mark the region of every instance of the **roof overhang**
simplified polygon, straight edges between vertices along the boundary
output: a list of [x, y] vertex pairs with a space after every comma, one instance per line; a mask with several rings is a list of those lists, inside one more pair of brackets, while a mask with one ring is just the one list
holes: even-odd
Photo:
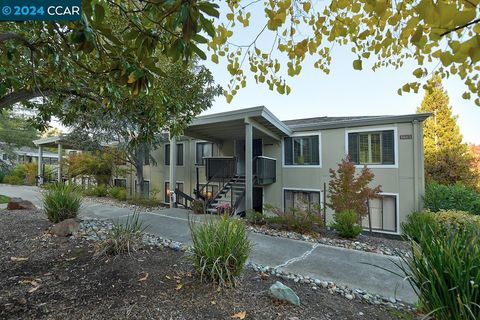
[[67, 148], [73, 148], [67, 140], [62, 136], [56, 136], [52, 137], [49, 137], [36, 140], [32, 141], [36, 146], [49, 147], [57, 147], [58, 145], [62, 145], [62, 147]]
[[292, 130], [275, 116], [264, 106], [256, 107], [202, 116], [196, 118], [184, 131], [185, 136], [216, 142], [244, 137], [245, 133], [245, 123], [251, 124], [256, 131], [256, 136], [261, 137], [266, 136], [278, 140], [284, 137], [292, 135]]
[[422, 122], [428, 118], [432, 113], [420, 113], [418, 114], [399, 115], [385, 116], [371, 117], [367, 118], [357, 119], [338, 120], [329, 122], [327, 121], [321, 123], [313, 124], [305, 124], [291, 125], [290, 129], [295, 132], [326, 129], [331, 129], [352, 127], [356, 127], [376, 125], [382, 125], [396, 123], [406, 123], [418, 121], [418, 122]]

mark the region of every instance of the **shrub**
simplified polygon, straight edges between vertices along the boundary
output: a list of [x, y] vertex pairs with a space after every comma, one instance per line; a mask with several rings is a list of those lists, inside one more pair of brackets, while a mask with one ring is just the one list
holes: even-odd
[[3, 182], [7, 184], [16, 185], [21, 185], [24, 183], [24, 179], [20, 177], [16, 176], [8, 175], [4, 177]]
[[450, 185], [444, 185], [436, 183], [428, 183], [425, 189], [424, 204], [426, 208], [434, 212], [442, 210], [452, 210], [467, 211], [474, 214], [480, 215], [480, 195], [473, 189], [460, 184]]
[[407, 220], [401, 224], [403, 234], [406, 235], [418, 243], [422, 234], [431, 230], [437, 232], [440, 227], [435, 217], [435, 214], [429, 211], [422, 211], [413, 213], [407, 216]]
[[163, 204], [161, 200], [154, 199], [150, 198], [147, 198], [139, 196], [135, 196], [135, 197], [130, 198], [126, 201], [130, 204], [136, 205], [149, 208], [160, 207], [158, 206], [163, 206]]
[[[462, 229], [442, 228], [438, 230], [431, 228], [431, 223], [422, 228], [416, 229], [420, 234], [410, 234], [410, 229], [406, 229], [406, 234], [410, 239], [410, 254], [401, 256], [403, 263], [397, 264], [406, 275], [408, 280], [418, 295], [423, 312], [436, 319], [442, 320], [457, 319], [480, 319], [480, 247], [479, 243], [480, 235], [480, 230], [473, 225], [467, 224]], [[412, 237], [420, 239], [414, 241]]]
[[247, 221], [251, 224], [258, 225], [264, 225], [266, 222], [267, 218], [263, 213], [259, 212], [256, 211], [252, 209], [248, 209], [246, 212], [246, 216], [245, 217]]
[[358, 236], [363, 230], [362, 226], [357, 224], [357, 213], [352, 210], [347, 210], [343, 211], [337, 212], [334, 215], [334, 220], [331, 224], [331, 227], [337, 231], [341, 237], [348, 238], [354, 238]]
[[472, 227], [476, 228], [480, 230], [480, 216], [472, 215], [467, 212], [450, 210], [446, 211], [443, 210], [436, 213], [426, 210], [417, 213], [413, 213], [407, 217], [407, 221], [402, 224], [402, 229], [405, 236], [417, 242], [420, 242], [420, 237], [429, 232], [433, 232], [433, 234], [442, 234], [448, 231], [461, 231], [467, 228]]
[[107, 235], [106, 239], [100, 242], [96, 245], [95, 252], [96, 256], [106, 255], [110, 256], [133, 252], [137, 250], [141, 247], [143, 234], [146, 228], [143, 226], [143, 222], [139, 218], [139, 214], [135, 212], [133, 215], [127, 217], [127, 221], [123, 224], [119, 222], [114, 223], [112, 230]]
[[125, 201], [127, 198], [127, 192], [126, 188], [115, 186], [116, 187], [112, 187], [108, 192], [109, 196], [116, 199], [121, 201]]
[[81, 204], [82, 200], [81, 194], [75, 186], [70, 184], [56, 183], [51, 186], [46, 192], [43, 197], [43, 205], [44, 211], [50, 221], [54, 223], [57, 223], [66, 219], [77, 217]]
[[283, 211], [271, 205], [265, 205], [265, 210], [272, 213], [274, 216], [265, 216], [266, 223], [271, 227], [301, 233], [307, 233], [320, 232], [322, 227], [324, 226], [322, 216], [320, 213], [320, 209], [319, 205], [314, 205], [314, 210], [305, 210], [297, 208], [293, 208], [289, 211]]
[[454, 230], [463, 230], [469, 227], [477, 227], [480, 231], [480, 216], [470, 214], [467, 212], [461, 211], [447, 210], [443, 210], [439, 212], [434, 214], [435, 218], [443, 228], [446, 228]]
[[192, 212], [196, 214], [204, 214], [205, 212], [205, 205], [204, 201], [200, 200], [194, 200], [192, 203], [191, 208]]
[[235, 218], [231, 218], [227, 215], [223, 215], [219, 218], [212, 218], [204, 222], [198, 224], [190, 221], [190, 227], [193, 244], [192, 254], [190, 258], [196, 269], [202, 277], [218, 283], [225, 286], [234, 285], [236, 276], [240, 274], [251, 251], [251, 244], [248, 238], [244, 222]]
[[102, 197], [106, 197], [108, 194], [108, 190], [106, 185], [95, 185], [97, 186], [92, 186], [84, 190], [83, 194], [89, 196]]

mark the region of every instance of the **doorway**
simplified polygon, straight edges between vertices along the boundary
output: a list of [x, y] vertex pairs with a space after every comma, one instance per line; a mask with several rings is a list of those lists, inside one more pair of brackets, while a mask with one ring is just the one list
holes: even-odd
[[[245, 175], [245, 140], [235, 140], [235, 155], [237, 159], [237, 163], [236, 172], [239, 175]], [[258, 156], [262, 156], [263, 152], [263, 148], [262, 139], [254, 139], [253, 142], [252, 146], [252, 150], [253, 158]]]

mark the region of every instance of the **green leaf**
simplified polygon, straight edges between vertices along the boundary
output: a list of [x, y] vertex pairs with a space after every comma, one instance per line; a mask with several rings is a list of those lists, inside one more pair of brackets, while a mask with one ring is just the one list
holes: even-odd
[[219, 11], [217, 10], [218, 6], [218, 5], [215, 4], [210, 2], [202, 2], [197, 4], [200, 11], [202, 11], [208, 15], [217, 18], [219, 18]]
[[413, 71], [413, 75], [418, 78], [421, 78], [423, 76], [423, 72], [422, 68], [418, 68]]
[[197, 34], [195, 35], [194, 35], [192, 39], [196, 42], [199, 43], [208, 43], [208, 40], [204, 37], [198, 34]]
[[205, 30], [210, 37], [215, 37], [216, 33], [215, 28], [212, 22], [201, 15], [200, 16], [200, 21], [202, 29]]
[[194, 44], [192, 43], [190, 44], [193, 50], [202, 60], [206, 60], [207, 58], [207, 57], [204, 51], [203, 51], [198, 47]]
[[353, 62], [353, 66], [354, 70], [362, 70], [362, 60], [360, 59], [355, 60]]
[[96, 22], [97, 22], [101, 23], [103, 20], [105, 16], [105, 9], [101, 4], [97, 3], [95, 5], [95, 18]]

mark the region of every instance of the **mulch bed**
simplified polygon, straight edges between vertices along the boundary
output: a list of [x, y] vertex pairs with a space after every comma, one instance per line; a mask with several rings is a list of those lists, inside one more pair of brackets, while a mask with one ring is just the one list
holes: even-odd
[[[281, 280], [299, 295], [302, 305], [297, 307], [273, 301], [268, 294], [268, 287], [278, 279], [272, 275], [264, 279], [250, 269], [246, 270], [241, 277], [236, 288], [219, 290], [215, 285], [201, 282], [182, 252], [158, 248], [142, 250], [131, 255], [119, 256], [113, 259], [102, 258], [98, 259], [93, 258], [93, 243], [79, 239], [53, 237], [43, 232], [51, 225], [39, 211], [13, 211], [0, 210], [0, 241], [2, 248], [0, 255], [0, 319], [195, 319], [231, 319], [234, 314], [245, 310], [247, 319], [413, 319], [412, 314], [363, 303], [359, 301], [349, 301], [343, 297], [329, 294], [326, 290], [313, 290], [309, 287], [292, 281]], [[29, 258], [23, 261], [12, 261], [19, 258]]]

